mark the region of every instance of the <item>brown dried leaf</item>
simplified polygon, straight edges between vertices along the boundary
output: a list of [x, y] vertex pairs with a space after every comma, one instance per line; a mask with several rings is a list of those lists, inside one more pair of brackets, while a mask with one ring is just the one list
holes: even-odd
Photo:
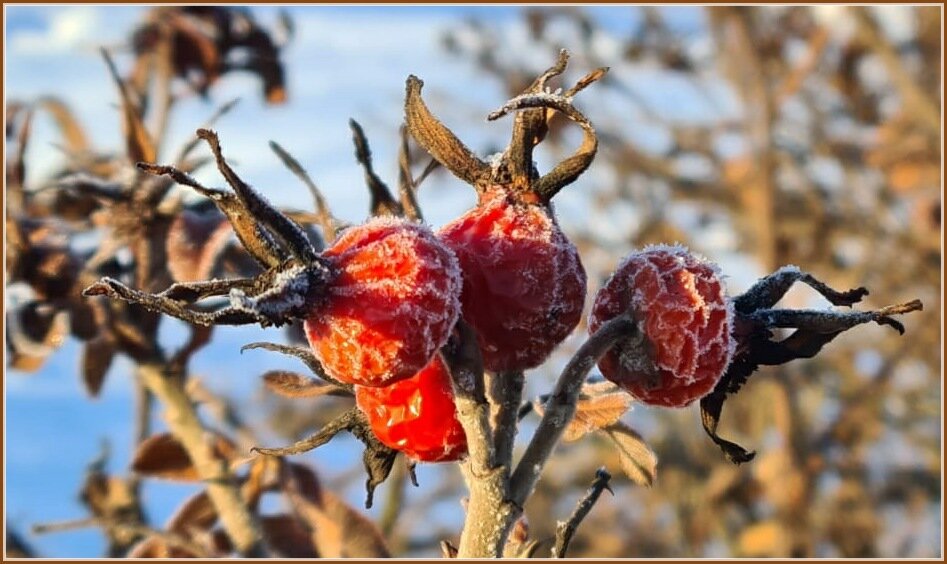
[[112, 77], [118, 88], [120, 94], [123, 119], [123, 124], [125, 131], [127, 155], [131, 162], [142, 162], [153, 163], [156, 158], [156, 148], [152, 139], [143, 122], [142, 117], [136, 105], [132, 100], [126, 84], [119, 74], [108, 52], [103, 48], [102, 53]]
[[[608, 381], [583, 385], [580, 397], [577, 403], [575, 416], [565, 429], [561, 440], [568, 442], [577, 440], [593, 431], [603, 429], [618, 422], [620, 418], [630, 407], [633, 400], [631, 396]], [[534, 405], [535, 410], [541, 417], [544, 412], [544, 407], [541, 402], [536, 401]]]
[[50, 114], [60, 131], [67, 151], [74, 156], [89, 151], [89, 143], [84, 131], [70, 108], [61, 100], [55, 97], [47, 96], [37, 101], [36, 105]]
[[303, 375], [295, 372], [279, 370], [265, 372], [263, 378], [265, 387], [270, 391], [280, 396], [290, 398], [298, 398], [317, 397], [339, 391], [340, 388]]
[[113, 340], [103, 336], [88, 341], [83, 348], [81, 361], [82, 371], [82, 379], [87, 392], [93, 397], [98, 396], [109, 368], [117, 350]]
[[[140, 444], [133, 458], [132, 469], [136, 472], [151, 477], [189, 482], [199, 480], [199, 476], [183, 446], [176, 438], [168, 433], [151, 436]], [[215, 435], [213, 448], [217, 457], [226, 460], [235, 459], [236, 451], [236, 446], [228, 439], [220, 435]]]
[[296, 513], [311, 529], [315, 546], [322, 558], [334, 558], [356, 557], [363, 558], [388, 558], [390, 554], [383, 536], [373, 522], [354, 509], [333, 493], [319, 487], [315, 473], [307, 467], [299, 464], [287, 464], [282, 475], [284, 492], [293, 506]]
[[217, 521], [217, 512], [206, 491], [202, 491], [187, 499], [170, 518], [166, 526], [169, 533], [186, 533], [193, 530], [209, 531]]
[[620, 466], [627, 476], [637, 484], [650, 487], [656, 478], [657, 456], [637, 432], [621, 423], [616, 423], [603, 429], [606, 434], [616, 445], [619, 455]]
[[281, 514], [262, 517], [261, 524], [267, 545], [282, 558], [316, 558], [320, 556], [313, 544], [313, 539], [305, 525], [292, 515]]
[[603, 388], [599, 383], [583, 386], [583, 397], [579, 399], [577, 403], [575, 416], [565, 430], [563, 437], [564, 441], [574, 441], [595, 430], [601, 429], [618, 422], [621, 416], [631, 407], [632, 397], [612, 384]]

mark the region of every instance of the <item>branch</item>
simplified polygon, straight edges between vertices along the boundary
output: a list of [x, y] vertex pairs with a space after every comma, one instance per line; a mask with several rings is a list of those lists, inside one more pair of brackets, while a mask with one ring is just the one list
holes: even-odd
[[121, 529], [132, 535], [157, 538], [170, 546], [186, 550], [198, 558], [209, 558], [213, 556], [204, 546], [179, 534], [158, 530], [147, 526], [99, 517], [88, 517], [78, 519], [32, 525], [31, 532], [36, 535], [71, 531], [80, 529], [97, 527]]
[[159, 364], [141, 364], [137, 369], [141, 382], [166, 406], [166, 418], [169, 429], [184, 447], [198, 474], [206, 486], [207, 493], [214, 505], [221, 522], [237, 551], [245, 557], [265, 557], [267, 553], [260, 524], [244, 502], [239, 487], [226, 462], [215, 456], [212, 445], [205, 440], [205, 431], [199, 419], [194, 405], [184, 390], [181, 377], [167, 373], [164, 366]]
[[494, 444], [496, 461], [497, 465], [511, 469], [513, 450], [517, 429], [518, 417], [525, 379], [522, 371], [516, 372], [503, 372], [495, 374], [490, 374], [488, 378], [489, 392], [488, 398], [491, 405]]
[[596, 471], [596, 476], [586, 494], [579, 502], [567, 521], [557, 523], [555, 544], [552, 550], [552, 558], [564, 558], [570, 543], [579, 525], [587, 515], [603, 492], [607, 490], [614, 495], [609, 484], [611, 476], [603, 466]]
[[584, 343], [565, 367], [546, 405], [545, 413], [523, 456], [512, 475], [510, 482], [510, 500], [521, 507], [532, 491], [546, 462], [575, 413], [577, 400], [583, 383], [588, 373], [601, 357], [616, 343], [637, 333], [637, 325], [628, 313], [608, 321]]
[[497, 453], [490, 424], [490, 407], [484, 391], [483, 365], [476, 333], [467, 323], [459, 321], [457, 331], [448, 345], [442, 349], [442, 357], [450, 370], [458, 419], [465, 431], [468, 448], [468, 457], [461, 467], [470, 494], [467, 506], [467, 514], [458, 549], [458, 558], [500, 558], [509, 529], [522, 510], [507, 499], [509, 467], [497, 465]]

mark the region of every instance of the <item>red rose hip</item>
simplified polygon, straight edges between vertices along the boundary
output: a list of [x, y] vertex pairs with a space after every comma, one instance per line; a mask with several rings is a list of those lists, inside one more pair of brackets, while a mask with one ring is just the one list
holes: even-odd
[[341, 381], [362, 386], [385, 386], [413, 376], [428, 363], [447, 340], [460, 312], [459, 294], [462, 284], [456, 258], [425, 226], [402, 219], [376, 218], [362, 225], [350, 228], [323, 254], [334, 273], [323, 298], [305, 321], [305, 329], [311, 348], [329, 375]]
[[734, 342], [731, 334], [733, 311], [716, 266], [691, 254], [682, 246], [651, 246], [627, 256], [595, 298], [589, 320], [589, 332], [594, 332], [605, 322], [631, 309], [644, 338], [644, 347], [631, 348], [629, 343], [619, 343], [598, 362], [603, 375], [646, 404], [673, 407], [683, 407], [709, 393], [725, 373], [733, 354]]
[[436, 356], [429, 364], [412, 377], [385, 387], [355, 387], [356, 405], [366, 416], [374, 433], [381, 442], [415, 460], [427, 462], [440, 462], [457, 460], [467, 453], [466, 438], [462, 427], [457, 419], [450, 377], [441, 359]]
[[456, 253], [463, 274], [462, 313], [465, 320], [477, 331], [485, 368], [492, 371], [516, 371], [537, 367], [566, 338], [580, 321], [586, 290], [586, 275], [576, 248], [560, 229], [549, 206], [527, 201], [530, 193], [519, 194], [496, 186], [482, 194], [478, 206], [442, 228], [438, 236]]

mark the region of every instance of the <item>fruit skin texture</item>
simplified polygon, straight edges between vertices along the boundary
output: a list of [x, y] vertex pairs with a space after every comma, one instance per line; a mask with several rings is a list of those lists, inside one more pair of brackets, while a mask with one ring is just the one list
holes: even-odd
[[334, 274], [321, 300], [313, 306], [311, 315], [305, 320], [305, 331], [312, 350], [329, 375], [343, 382], [365, 386], [385, 386], [413, 376], [426, 365], [446, 342], [460, 312], [459, 296], [462, 285], [457, 259], [426, 226], [402, 219], [376, 218], [362, 225], [350, 228], [323, 254]]
[[639, 357], [633, 366], [631, 358], [622, 359], [622, 344], [616, 345], [599, 362], [599, 367], [605, 377], [619, 385], [644, 403], [669, 407], [683, 407], [709, 393], [724, 374], [732, 358], [735, 346], [732, 331], [734, 313], [716, 266], [691, 254], [683, 246], [651, 246], [626, 257], [596, 296], [589, 319], [589, 330], [591, 334], [604, 323], [631, 308], [645, 339], [649, 359], [643, 359], [633, 351], [625, 351], [628, 356], [634, 354]]
[[386, 387], [371, 387], [355, 386], [356, 405], [365, 414], [376, 437], [386, 446], [402, 452], [412, 459], [427, 462], [441, 462], [458, 460], [468, 452], [465, 434], [456, 416], [450, 377], [441, 359], [436, 356], [429, 364], [412, 377]]
[[534, 203], [518, 202], [516, 196], [504, 188], [494, 187], [482, 194], [478, 206], [442, 228], [437, 235], [457, 254], [463, 272], [462, 313], [466, 321], [477, 331], [485, 368], [493, 372], [525, 370], [540, 365], [580, 322], [587, 286], [587, 278], [577, 250], [560, 229], [550, 208]]

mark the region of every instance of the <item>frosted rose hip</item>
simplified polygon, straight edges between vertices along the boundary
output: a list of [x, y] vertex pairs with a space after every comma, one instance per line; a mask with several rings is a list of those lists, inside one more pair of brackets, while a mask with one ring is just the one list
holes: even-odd
[[355, 387], [356, 405], [366, 416], [375, 435], [386, 446], [402, 452], [412, 459], [428, 462], [439, 462], [457, 460], [467, 453], [466, 438], [462, 427], [457, 419], [449, 374], [439, 357], [435, 357], [429, 364], [414, 376], [385, 387]]
[[598, 365], [604, 376], [617, 384], [645, 403], [670, 407], [682, 407], [709, 393], [724, 374], [731, 360], [734, 348], [731, 333], [733, 313], [716, 266], [696, 257], [680, 246], [654, 246], [627, 256], [596, 296], [589, 319], [589, 331], [594, 332], [604, 323], [632, 307], [646, 340], [647, 359], [633, 358], [640, 355], [620, 343], [602, 357]]
[[586, 292], [586, 275], [576, 248], [560, 229], [548, 206], [520, 201], [506, 189], [496, 188], [481, 196], [478, 206], [441, 229], [438, 235], [457, 255], [463, 275], [462, 310], [464, 318], [477, 331], [485, 367], [493, 372], [523, 370], [540, 365], [571, 332], [580, 320]]
[[457, 261], [452, 252], [439, 241], [427, 227], [401, 219], [378, 218], [347, 230], [324, 254], [334, 272], [334, 278], [327, 286], [323, 302], [315, 306], [305, 323], [306, 334], [313, 351], [329, 375], [341, 381], [364, 386], [384, 386], [412, 376], [424, 367], [445, 343], [459, 315], [461, 280]]

